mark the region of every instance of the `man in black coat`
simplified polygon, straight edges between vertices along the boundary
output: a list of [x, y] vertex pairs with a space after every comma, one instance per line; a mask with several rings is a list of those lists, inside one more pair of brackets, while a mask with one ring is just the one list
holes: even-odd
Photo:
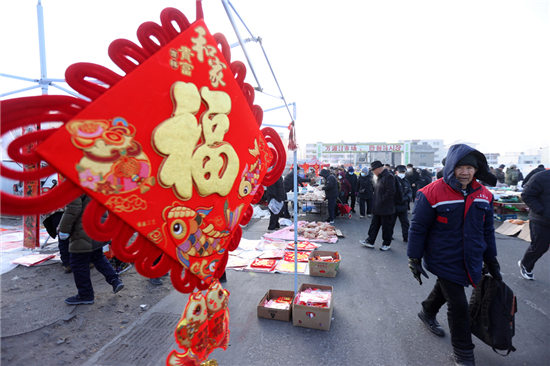
[[420, 174], [413, 166], [411, 163], [407, 164], [407, 171], [405, 177], [409, 182], [411, 186], [412, 192], [412, 199], [414, 203], [414, 201], [416, 197], [416, 193], [418, 189], [418, 183], [421, 179]]
[[405, 178], [406, 167], [403, 165], [398, 165], [396, 168], [396, 194], [394, 198], [395, 204], [395, 212], [392, 216], [391, 224], [392, 232], [393, 234], [394, 227], [398, 217], [401, 224], [403, 241], [408, 243], [408, 232], [410, 225], [408, 217], [408, 204], [412, 198], [412, 190], [409, 183]]
[[335, 212], [337, 199], [339, 192], [338, 183], [334, 175], [330, 174], [328, 170], [322, 169], [319, 175], [325, 179], [325, 184], [322, 189], [325, 190], [325, 195], [328, 202], [328, 214], [329, 216], [326, 221], [330, 223], [334, 223]]
[[[283, 178], [281, 177], [272, 185], [266, 188], [266, 197], [269, 205], [272, 199], [278, 202], [284, 203], [286, 196], [284, 187]], [[270, 215], [270, 219], [269, 223], [268, 230], [275, 230], [280, 228], [278, 220], [281, 215], [282, 217], [283, 210], [281, 209], [277, 212], [272, 211], [269, 207]]]
[[356, 213], [355, 209], [354, 209], [356, 201], [356, 189], [358, 178], [356, 174], [354, 172], [354, 168], [350, 166], [348, 169], [348, 174], [346, 175], [346, 179], [347, 179], [351, 186], [351, 190], [350, 194], [351, 200], [351, 205], [350, 203], [351, 211], [352, 213]]
[[395, 175], [391, 174], [390, 170], [384, 169], [384, 165], [379, 161], [375, 161], [371, 163], [371, 169], [377, 177], [377, 180], [374, 189], [373, 216], [366, 240], [360, 240], [361, 244], [369, 248], [374, 248], [374, 244], [380, 228], [382, 226], [382, 234], [383, 242], [380, 250], [386, 251], [390, 248], [392, 237], [391, 217], [395, 212], [395, 208], [394, 197], [396, 193]]
[[550, 242], [550, 170], [546, 170], [533, 175], [529, 180], [529, 183], [524, 188], [521, 195], [522, 200], [526, 203], [529, 208], [529, 225], [531, 240], [531, 244], [527, 249], [522, 259], [518, 263], [520, 270], [522, 276], [527, 279], [534, 280], [532, 271], [537, 260], [545, 253], [549, 250]]
[[363, 167], [361, 171], [360, 175], [357, 181], [356, 190], [358, 192], [360, 213], [360, 219], [363, 219], [365, 216], [365, 204], [366, 206], [366, 213], [368, 217], [372, 217], [372, 201], [374, 193], [374, 189], [372, 179], [372, 174], [367, 167]]
[[527, 175], [523, 180], [523, 187], [525, 187], [530, 179], [533, 175], [539, 172], [545, 171], [546, 170], [543, 164], [541, 164], [536, 168], [534, 169], [530, 172]]

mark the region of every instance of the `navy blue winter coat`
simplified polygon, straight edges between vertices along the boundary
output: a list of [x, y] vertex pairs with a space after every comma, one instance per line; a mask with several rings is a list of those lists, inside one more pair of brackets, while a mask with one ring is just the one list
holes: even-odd
[[471, 152], [475, 153], [479, 168], [475, 178], [486, 180], [490, 184], [496, 184], [496, 177], [490, 173], [485, 157], [479, 152], [466, 145], [458, 144], [449, 149], [442, 179], [436, 181], [417, 192], [408, 240], [407, 255], [411, 258], [423, 258], [426, 269], [437, 276], [464, 286], [477, 284], [480, 280], [483, 261], [494, 259], [497, 254], [493, 216], [493, 196], [488, 190], [474, 179], [468, 186], [465, 195], [461, 191], [462, 184], [454, 177], [454, 168], [457, 162]]

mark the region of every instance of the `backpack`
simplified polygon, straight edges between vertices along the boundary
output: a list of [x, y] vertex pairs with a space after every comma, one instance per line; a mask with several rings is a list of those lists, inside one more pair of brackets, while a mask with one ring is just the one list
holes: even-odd
[[495, 349], [507, 351], [506, 356], [512, 351], [516, 351], [512, 344], [512, 338], [515, 333], [515, 313], [517, 313], [517, 300], [512, 290], [502, 280], [496, 280], [490, 276], [484, 275], [473, 291], [469, 304], [471, 331], [475, 336], [488, 345], [492, 347], [493, 351], [499, 354]]

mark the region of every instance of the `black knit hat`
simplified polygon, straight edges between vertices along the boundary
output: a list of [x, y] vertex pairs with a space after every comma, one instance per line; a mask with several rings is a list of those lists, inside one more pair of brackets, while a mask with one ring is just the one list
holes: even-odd
[[470, 153], [459, 160], [455, 166], [455, 168], [461, 166], [465, 166], [465, 165], [474, 167], [474, 168], [478, 169], [478, 163], [476, 157], [472, 154]]
[[407, 170], [405, 166], [403, 165], [397, 165], [395, 169], [397, 171], [401, 172], [405, 172]]

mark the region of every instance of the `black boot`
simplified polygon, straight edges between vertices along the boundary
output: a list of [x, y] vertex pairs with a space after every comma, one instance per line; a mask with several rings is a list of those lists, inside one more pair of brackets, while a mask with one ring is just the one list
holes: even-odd
[[464, 350], [453, 347], [453, 352], [451, 355], [451, 359], [455, 362], [455, 366], [475, 366], [475, 362], [473, 349], [469, 350]]
[[444, 337], [445, 335], [444, 331], [438, 322], [435, 315], [432, 315], [425, 312], [424, 308], [422, 308], [421, 312], [418, 313], [418, 316], [432, 333], [440, 337]]

